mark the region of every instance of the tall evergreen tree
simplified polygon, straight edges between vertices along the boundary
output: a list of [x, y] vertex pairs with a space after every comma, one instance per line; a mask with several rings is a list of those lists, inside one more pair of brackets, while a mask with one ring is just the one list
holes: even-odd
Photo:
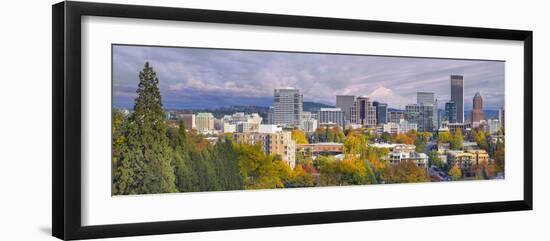
[[134, 111], [131, 117], [128, 133], [128, 144], [130, 160], [133, 164], [133, 187], [130, 193], [142, 194], [157, 193], [176, 192], [174, 169], [171, 163], [172, 153], [166, 133], [166, 125], [164, 119], [164, 111], [162, 105], [162, 100], [158, 86], [159, 80], [150, 64], [146, 62], [144, 67], [139, 76], [140, 80], [137, 91], [138, 96], [135, 100]]

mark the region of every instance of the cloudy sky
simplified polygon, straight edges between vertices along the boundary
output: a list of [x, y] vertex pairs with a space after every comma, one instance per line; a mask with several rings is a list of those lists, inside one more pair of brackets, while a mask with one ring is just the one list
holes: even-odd
[[213, 108], [236, 105], [247, 105], [270, 106], [272, 101], [273, 89], [279, 87], [295, 87], [301, 90], [305, 100], [335, 105], [336, 94], [366, 95], [383, 102], [387, 102], [392, 108], [404, 108], [405, 104], [416, 103], [416, 91], [433, 91], [439, 100], [440, 109], [450, 97], [450, 74], [464, 75], [465, 110], [471, 108], [473, 95], [478, 91], [482, 95], [485, 109], [496, 109], [504, 106], [504, 62], [496, 61], [486, 61], [416, 58], [293, 53], [210, 49], [131, 46], [115, 45], [113, 49], [113, 106], [118, 107], [132, 108], [139, 79], [138, 75], [145, 62], [149, 61], [155, 70], [160, 81], [159, 85], [165, 108]]

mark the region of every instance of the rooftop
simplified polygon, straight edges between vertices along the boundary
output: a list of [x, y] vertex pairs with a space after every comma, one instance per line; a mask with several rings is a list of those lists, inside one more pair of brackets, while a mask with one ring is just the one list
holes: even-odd
[[342, 111], [341, 108], [320, 108], [320, 111]]

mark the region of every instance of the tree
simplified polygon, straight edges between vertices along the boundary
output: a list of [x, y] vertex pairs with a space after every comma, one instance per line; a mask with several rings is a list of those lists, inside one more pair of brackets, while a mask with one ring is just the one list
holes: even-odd
[[366, 167], [363, 162], [354, 160], [344, 160], [339, 163], [340, 165], [340, 185], [351, 185], [368, 184], [370, 180], [368, 179]]
[[282, 183], [278, 175], [278, 171], [276, 167], [273, 163], [273, 157], [265, 154], [263, 152], [260, 145], [238, 144], [240, 145], [236, 145], [236, 150], [238, 154], [239, 166], [240, 173], [243, 180], [244, 189], [266, 189], [280, 187], [281, 183]]
[[333, 142], [342, 143], [344, 142], [345, 138], [345, 136], [341, 128], [337, 126], [335, 126], [330, 129], [330, 134], [333, 138]]
[[409, 136], [405, 134], [398, 134], [394, 139], [394, 140], [396, 143], [405, 144], [414, 144], [414, 140]]
[[458, 150], [462, 149], [463, 145], [463, 137], [461, 129], [457, 128], [452, 136], [451, 147], [449, 147], [453, 150]]
[[383, 179], [385, 183], [406, 183], [425, 182], [429, 181], [427, 174], [426, 169], [422, 167], [418, 167], [413, 161], [403, 161], [395, 165], [391, 165], [386, 168], [384, 175], [384, 179]]
[[308, 141], [306, 137], [304, 132], [303, 131], [298, 129], [294, 129], [293, 131], [292, 129], [291, 135], [292, 139], [297, 143], [295, 144], [308, 144]]
[[452, 140], [452, 136], [450, 132], [448, 131], [443, 131], [445, 132], [440, 132], [438, 135], [438, 142], [439, 144], [444, 143], [450, 143]]
[[128, 147], [124, 156], [125, 161], [120, 162], [132, 174], [130, 187], [123, 190], [117, 190], [117, 194], [142, 194], [157, 193], [176, 192], [174, 169], [171, 162], [172, 154], [166, 133], [165, 117], [162, 105], [162, 100], [158, 86], [159, 81], [152, 67], [146, 62], [144, 67], [139, 76], [140, 80], [137, 91], [138, 96], [135, 100], [134, 111], [129, 119], [127, 139], [126, 143]]
[[313, 175], [305, 171], [302, 165], [297, 165], [292, 172], [292, 174], [291, 178], [287, 183], [287, 187], [310, 187], [314, 186], [314, 179]]
[[293, 171], [288, 164], [280, 160], [278, 161], [274, 161], [273, 164], [277, 172], [277, 175], [279, 179], [279, 182], [277, 183], [277, 187], [282, 188], [291, 186], [290, 182], [293, 182], [294, 175]]
[[428, 154], [429, 158], [429, 165], [432, 166], [436, 166], [440, 168], [441, 169], [445, 169], [446, 163], [444, 163], [440, 157], [438, 152], [435, 150], [433, 150]]
[[505, 159], [505, 145], [504, 140], [501, 140], [497, 142], [496, 146], [495, 157], [494, 156], [495, 161], [495, 165], [496, 171], [504, 171]]
[[112, 162], [111, 166], [112, 174], [112, 186], [111, 191], [112, 195], [125, 194], [130, 194], [133, 190], [133, 186], [135, 182], [133, 172], [134, 168], [131, 161], [125, 154], [127, 154], [128, 150], [126, 134], [127, 130], [127, 120], [119, 110], [113, 111], [112, 128]]
[[319, 179], [319, 185], [322, 186], [335, 186], [340, 185], [340, 167], [337, 160], [333, 157], [319, 156], [318, 155], [317, 160], [319, 164], [319, 170], [320, 174]]
[[432, 133], [428, 132], [419, 132], [417, 133], [416, 134], [416, 139], [414, 143], [416, 147], [416, 152], [424, 152], [425, 147], [427, 143], [431, 138], [432, 137]]
[[364, 160], [366, 157], [367, 146], [367, 142], [366, 137], [358, 133], [354, 132], [350, 132], [344, 142], [343, 147], [343, 152], [345, 156], [345, 159], [352, 159], [357, 160], [358, 157], [359, 159], [360, 160]]
[[455, 163], [451, 169], [450, 169], [448, 173], [450, 177], [451, 177], [453, 181], [459, 180], [462, 176], [462, 173], [460, 167]]
[[473, 139], [477, 144], [479, 147], [485, 150], [489, 149], [488, 148], [486, 134], [482, 131], [484, 130], [481, 130], [477, 131], [472, 131]]
[[390, 143], [392, 140], [391, 134], [390, 134], [386, 132], [382, 133], [380, 137], [381, 141], [386, 143]]

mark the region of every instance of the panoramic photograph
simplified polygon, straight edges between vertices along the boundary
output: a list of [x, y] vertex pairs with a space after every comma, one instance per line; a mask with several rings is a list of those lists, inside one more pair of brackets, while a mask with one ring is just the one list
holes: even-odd
[[318, 53], [129, 45], [113, 44], [112, 49], [112, 86], [111, 195], [130, 195], [263, 189], [308, 188], [363, 185], [498, 180], [505, 179], [505, 62], [498, 60], [481, 60]]

